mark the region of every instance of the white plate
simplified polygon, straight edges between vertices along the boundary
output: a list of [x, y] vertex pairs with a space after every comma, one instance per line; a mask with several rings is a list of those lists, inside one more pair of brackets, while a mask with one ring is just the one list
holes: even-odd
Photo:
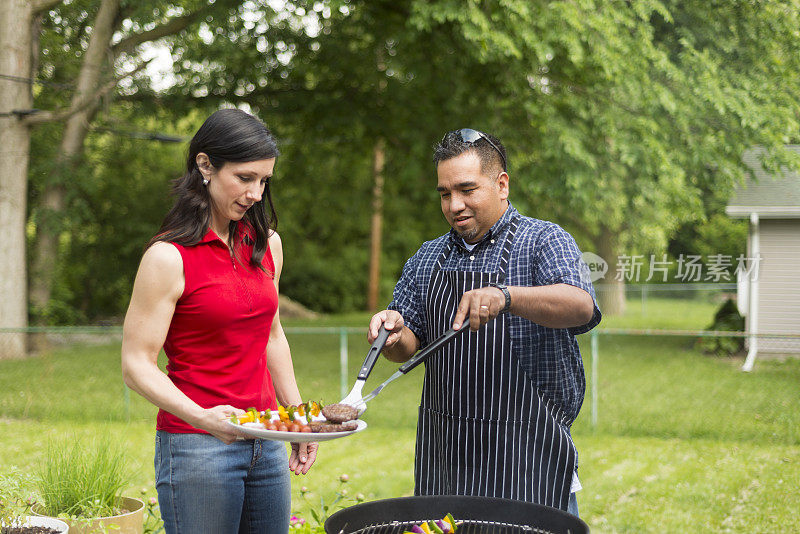
[[319, 433], [307, 432], [305, 433], [297, 432], [272, 431], [254, 426], [235, 424], [227, 420], [227, 424], [240, 432], [249, 436], [268, 440], [290, 442], [298, 443], [303, 442], [321, 442], [348, 436], [361, 431], [367, 427], [367, 423], [362, 420], [357, 420], [357, 428], [351, 431]]

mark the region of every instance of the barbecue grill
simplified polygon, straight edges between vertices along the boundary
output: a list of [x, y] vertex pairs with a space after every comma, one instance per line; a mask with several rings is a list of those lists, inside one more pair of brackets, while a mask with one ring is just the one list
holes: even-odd
[[552, 507], [508, 499], [468, 496], [418, 496], [374, 501], [360, 504], [338, 511], [329, 517], [324, 526], [327, 534], [402, 534], [414, 524], [419, 524], [424, 521], [441, 519], [448, 513], [452, 514], [458, 523], [457, 534], [589, 534], [589, 526], [577, 517]]

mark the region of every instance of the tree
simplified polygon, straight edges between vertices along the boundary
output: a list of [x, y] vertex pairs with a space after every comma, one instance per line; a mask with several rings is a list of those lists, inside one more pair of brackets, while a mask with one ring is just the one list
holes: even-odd
[[[117, 324], [126, 310], [135, 274], [145, 245], [157, 231], [171, 203], [169, 192], [171, 180], [182, 175], [185, 155], [185, 143], [159, 141], [152, 139], [181, 139], [185, 133], [196, 130], [204, 118], [199, 112], [183, 117], [174, 117], [168, 110], [143, 114], [135, 106], [122, 102], [115, 102], [107, 107], [94, 123], [84, 145], [79, 170], [70, 178], [64, 210], [60, 219], [63, 230], [46, 318], [47, 325], [69, 325], [95, 323]], [[36, 156], [32, 159], [30, 173], [31, 196], [35, 205], [47, 186], [42, 178], [51, 175], [49, 158]], [[32, 153], [38, 155], [57, 150], [49, 134], [57, 140], [60, 133], [57, 124], [35, 130], [32, 139]]]
[[[0, 292], [4, 297], [0, 300], [0, 323], [3, 327], [20, 328], [27, 326], [27, 318], [25, 237], [28, 169], [30, 136], [29, 127], [22, 119], [26, 110], [31, 110], [33, 101], [30, 80], [33, 75], [32, 53], [34, 44], [32, 36], [35, 18], [57, 2], [53, 1], [4, 0], [0, 6], [0, 84], [0, 145], [5, 164], [0, 183], [0, 250]], [[14, 358], [25, 354], [26, 346], [24, 333], [5, 337], [5, 355]]]
[[[121, 3], [109, 59], [95, 88], [101, 90], [142, 63], [139, 47], [118, 55], [119, 43], [201, 10], [210, 15], [167, 42], [175, 61], [175, 86], [156, 94], [141, 71], [130, 76], [124, 88], [110, 86], [108, 101], [129, 103], [141, 114], [167, 112], [176, 117], [225, 105], [245, 105], [264, 118], [283, 142], [274, 187], [287, 255], [281, 290], [318, 309], [352, 309], [366, 304], [371, 243], [380, 237], [381, 295], [387, 296], [405, 259], [421, 243], [446, 229], [436, 201], [430, 146], [447, 130], [469, 126], [499, 134], [509, 148], [513, 203], [527, 214], [558, 221], [575, 235], [583, 249], [596, 251], [605, 258], [662, 249], [675, 229], [703, 214], [702, 191], [728, 191], [742, 173], [741, 152], [756, 143], [780, 153], [777, 147], [797, 139], [800, 59], [794, 53], [799, 2], [722, 2], [633, 0], [626, 2], [434, 1], [336, 0], [287, 2], [278, 14], [264, 2], [225, 5], [217, 3]], [[36, 73], [44, 82], [69, 85], [69, 90], [37, 89], [35, 106], [43, 109], [76, 108], [75, 92], [98, 13], [97, 2], [73, 0], [41, 18], [43, 44]], [[31, 220], [38, 233], [51, 223], [59, 235], [57, 219], [37, 206], [51, 185], [36, 175], [32, 194], [35, 200]], [[85, 172], [78, 158], [64, 157], [56, 149], [50, 159], [60, 162], [57, 182]], [[601, 295], [605, 314], [621, 303], [622, 285]], [[382, 231], [369, 232], [371, 220], [380, 221], [378, 176], [383, 176]], [[107, 103], [94, 111], [94, 124], [121, 109]], [[64, 132], [51, 123], [39, 129], [61, 143]], [[383, 174], [374, 172], [378, 152], [384, 153]]]
[[[500, 134], [512, 142], [520, 175], [536, 176], [522, 184], [528, 206], [553, 217], [591, 241], [615, 272], [615, 260], [623, 252], [662, 249], [680, 223], [698, 218], [702, 185], [728, 192], [746, 171], [740, 157], [753, 144], [765, 145], [776, 156], [788, 157], [781, 147], [798, 136], [800, 110], [799, 57], [794, 52], [800, 11], [798, 2], [700, 2], [635, 0], [627, 2], [468, 2], [464, 5], [448, 2], [414, 2], [412, 25], [433, 32], [445, 31], [471, 44], [471, 58], [480, 65], [505, 63], [505, 75], [489, 81], [497, 96], [490, 102], [505, 119]], [[625, 300], [620, 282], [615, 290], [600, 295], [605, 313], [619, 312]]]
[[[176, 66], [178, 80], [194, 79], [203, 89], [201, 98], [248, 105], [265, 119], [284, 142], [275, 184], [287, 265], [282, 278], [282, 291], [307, 305], [327, 311], [374, 307], [375, 285], [378, 257], [382, 264], [379, 292], [382, 307], [406, 258], [422, 240], [437, 236], [446, 226], [438, 207], [430, 148], [446, 128], [453, 129], [469, 122], [470, 117], [481, 116], [480, 124], [490, 124], [478, 86], [502, 66], [483, 66], [460, 61], [459, 43], [451, 44], [449, 35], [415, 31], [409, 24], [409, 2], [288, 2], [282, 20], [249, 27], [233, 19], [223, 34], [236, 37], [219, 42], [185, 42], [187, 63]], [[193, 97], [180, 83], [160, 97], [170, 102]], [[431, 50], [454, 49], [453, 58], [443, 65], [431, 60]], [[379, 154], [383, 154], [383, 186], [379, 180]], [[293, 180], [283, 179], [284, 168], [291, 171]], [[457, 76], [460, 84], [441, 83]], [[266, 16], [252, 15], [255, 20], [270, 21]], [[379, 202], [381, 190], [387, 202]], [[283, 61], [269, 59], [282, 55]]]
[[[3, 97], [0, 101], [0, 125], [2, 146], [15, 157], [8, 158], [0, 193], [1, 220], [0, 245], [5, 252], [0, 269], [0, 284], [5, 296], [0, 307], [0, 324], [21, 327], [27, 325], [25, 250], [26, 200], [31, 126], [53, 122], [63, 124], [51, 174], [35, 212], [35, 252], [32, 259], [31, 298], [34, 314], [46, 314], [59, 255], [58, 243], [63, 231], [61, 219], [65, 210], [69, 179], [79, 173], [84, 142], [104, 96], [110, 95], [122, 80], [139, 73], [147, 64], [141, 58], [141, 45], [179, 34], [204, 15], [210, 21], [236, 10], [239, 2], [222, 0], [212, 4], [190, 0], [180, 4], [160, 1], [132, 2], [117, 0], [59, 2], [54, 0], [28, 2], [5, 0], [0, 13], [0, 79]], [[32, 89], [34, 79], [43, 79], [46, 85], [36, 95], [37, 102], [62, 104], [60, 108], [42, 111], [33, 108], [34, 99]], [[24, 336], [18, 336], [6, 355], [19, 356], [25, 352]], [[39, 39], [43, 36], [59, 42], [61, 47], [39, 47]], [[60, 88], [53, 94], [46, 90], [52, 87]], [[50, 31], [43, 35], [42, 26]]]
[[[209, 86], [295, 124], [292, 129], [310, 149], [294, 148], [308, 160], [335, 156], [324, 152], [320, 137], [345, 138], [351, 147], [371, 146], [377, 139], [386, 138], [386, 177], [404, 166], [420, 176], [429, 175], [427, 148], [445, 131], [468, 124], [496, 132], [509, 146], [512, 165], [512, 201], [530, 213], [560, 222], [577, 236], [584, 250], [594, 250], [610, 263], [610, 289], [599, 294], [604, 312], [612, 314], [624, 308], [624, 279], [617, 280], [617, 257], [662, 249], [680, 224], [702, 217], [704, 187], [728, 192], [743, 175], [742, 152], [754, 144], [766, 145], [773, 155], [780, 155], [782, 145], [798, 135], [800, 58], [794, 53], [798, 15], [798, 2], [662, 2], [649, 0], [603, 3], [587, 0], [571, 2], [408, 0], [404, 2], [293, 2], [286, 9], [304, 18], [315, 13], [319, 31], [268, 42], [282, 46], [287, 62], [271, 66], [266, 84], [261, 69], [238, 70], [249, 62], [231, 49], [217, 59], [218, 69], [206, 70]], [[404, 199], [420, 199], [418, 178], [394, 190], [385, 208], [400, 207], [407, 222], [420, 208]], [[222, 88], [231, 84], [213, 79], [223, 75], [239, 81], [234, 95]], [[427, 213], [420, 230], [427, 233], [440, 219]], [[375, 51], [385, 51], [384, 69], [375, 69]], [[400, 239], [408, 245], [420, 236], [412, 231]], [[371, 166], [364, 150], [359, 169]], [[316, 187], [316, 176], [308, 175], [309, 187]]]

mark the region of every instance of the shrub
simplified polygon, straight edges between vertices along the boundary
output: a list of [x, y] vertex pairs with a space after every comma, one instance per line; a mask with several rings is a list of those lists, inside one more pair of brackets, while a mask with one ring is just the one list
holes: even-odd
[[22, 473], [14, 470], [4, 473], [0, 473], [0, 533], [6, 532], [4, 527], [12, 527], [21, 525], [24, 521], [33, 502], [33, 498], [25, 494], [25, 478]]
[[[733, 331], [740, 332], [744, 330], [745, 324], [745, 320], [739, 313], [735, 302], [729, 298], [723, 303], [714, 316], [714, 322], [706, 329], [717, 331]], [[710, 336], [699, 339], [697, 343], [698, 347], [706, 353], [721, 356], [731, 356], [743, 350], [744, 346], [744, 339], [740, 337], [714, 336]]]

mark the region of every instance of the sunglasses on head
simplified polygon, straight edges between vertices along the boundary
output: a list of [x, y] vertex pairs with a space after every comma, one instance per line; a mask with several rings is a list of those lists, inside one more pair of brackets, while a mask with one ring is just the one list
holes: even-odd
[[[479, 131], [469, 128], [464, 128], [449, 133], [455, 134], [464, 143], [469, 144], [473, 144], [482, 138], [492, 146], [497, 151], [501, 158], [503, 163], [503, 170], [507, 172], [507, 167], [506, 158], [497, 146], [489, 139], [487, 135]], [[450, 134], [445, 134], [442, 140], [444, 143], [445, 138]]]

